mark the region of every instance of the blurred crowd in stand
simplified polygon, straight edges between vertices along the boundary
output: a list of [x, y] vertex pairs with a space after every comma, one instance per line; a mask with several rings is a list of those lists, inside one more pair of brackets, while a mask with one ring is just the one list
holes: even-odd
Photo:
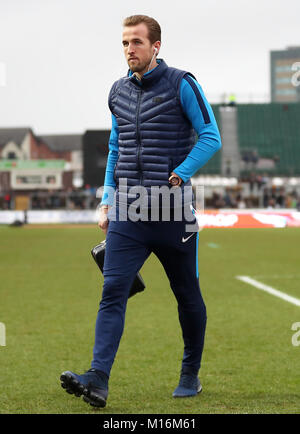
[[224, 194], [217, 192], [213, 192], [211, 199], [207, 200], [206, 207], [213, 208], [213, 209], [228, 208], [242, 209], [253, 208], [278, 209], [279, 208], [300, 210], [300, 195], [294, 190], [287, 193], [284, 187], [279, 187], [273, 186], [270, 188], [264, 188], [261, 196], [253, 195], [245, 197], [241, 193], [239, 188], [226, 188]]
[[[205, 208], [210, 209], [231, 208], [236, 209], [259, 208], [273, 209], [278, 208], [287, 208], [300, 210], [300, 190], [285, 186], [279, 186], [271, 185], [268, 175], [257, 175], [253, 172], [245, 178], [240, 178], [238, 184], [232, 187], [220, 187], [212, 191], [209, 195], [205, 197]], [[77, 210], [96, 209], [101, 200], [101, 190], [87, 186], [80, 188], [73, 188], [66, 191], [44, 190], [29, 193], [28, 209], [37, 210]], [[4, 210], [15, 209], [15, 200], [16, 192], [0, 192], [0, 210]]]
[[[39, 190], [29, 193], [28, 209], [37, 210], [67, 210], [65, 209], [74, 210], [96, 209], [96, 208], [100, 201], [96, 196], [97, 189], [87, 186], [84, 188], [73, 188], [66, 191], [48, 190], [49, 191]], [[0, 193], [0, 209], [4, 210], [15, 209], [14, 202], [14, 196], [20, 193], [6, 192], [2, 194]]]
[[300, 193], [294, 188], [290, 186], [284, 186], [272, 185], [268, 175], [255, 174], [255, 172], [252, 172], [245, 177], [241, 177], [237, 185], [233, 187], [226, 187], [222, 193], [213, 191], [211, 199], [207, 200], [209, 207], [217, 209], [222, 208], [235, 208], [239, 209], [256, 208], [274, 209], [283, 208], [295, 209], [300, 211]]
[[95, 189], [88, 186], [84, 189], [76, 188], [70, 189], [65, 192], [60, 192], [50, 191], [46, 194], [41, 192], [31, 194], [31, 209], [67, 209], [74, 210], [95, 209], [99, 203], [99, 199], [96, 198], [96, 189]]

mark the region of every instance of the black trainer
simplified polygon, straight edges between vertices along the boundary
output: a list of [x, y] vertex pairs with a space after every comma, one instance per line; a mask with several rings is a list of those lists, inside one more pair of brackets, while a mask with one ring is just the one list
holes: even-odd
[[60, 377], [61, 385], [69, 394], [73, 394], [77, 397], [83, 396], [84, 401], [95, 407], [105, 407], [108, 394], [108, 378], [106, 374], [100, 371], [94, 369], [90, 369], [81, 375], [76, 374], [70, 371], [66, 371], [62, 373]]

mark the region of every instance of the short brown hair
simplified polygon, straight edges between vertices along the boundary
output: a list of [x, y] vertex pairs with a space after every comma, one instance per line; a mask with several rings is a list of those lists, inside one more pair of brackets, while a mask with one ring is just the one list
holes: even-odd
[[152, 44], [156, 42], [157, 41], [161, 41], [161, 29], [159, 23], [154, 19], [148, 16], [144, 15], [133, 15], [124, 19], [123, 24], [124, 28], [126, 26], [134, 26], [143, 23], [147, 26], [148, 30], [148, 37], [151, 43]]

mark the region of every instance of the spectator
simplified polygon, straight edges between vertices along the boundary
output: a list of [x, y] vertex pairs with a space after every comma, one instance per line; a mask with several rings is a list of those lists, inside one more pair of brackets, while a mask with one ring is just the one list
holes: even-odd
[[284, 187], [281, 187], [279, 191], [279, 193], [276, 198], [276, 206], [282, 208], [285, 206], [285, 191]]
[[268, 188], [264, 188], [263, 193], [263, 207], [266, 208], [267, 208], [269, 202], [270, 196]]
[[258, 154], [256, 150], [255, 149], [252, 153], [251, 159], [254, 166], [256, 166], [256, 165], [258, 162], [259, 158]]
[[256, 176], [254, 172], [251, 172], [249, 178], [250, 190], [252, 193], [254, 186], [254, 185], [256, 181]]
[[242, 197], [241, 194], [238, 194], [236, 200], [237, 208], [240, 209], [245, 209], [246, 207], [246, 203]]
[[226, 176], [230, 176], [231, 174], [231, 160], [227, 160], [226, 163]]
[[263, 185], [267, 185], [269, 181], [269, 175], [268, 177], [267, 173], [264, 173], [262, 177], [262, 183]]
[[276, 202], [274, 198], [270, 198], [268, 202], [267, 210], [268, 209], [274, 209], [276, 204]]
[[4, 208], [7, 209], [11, 209], [11, 195], [8, 193], [7, 192], [4, 196]]
[[236, 98], [235, 94], [231, 93], [228, 98], [228, 106], [235, 107], [236, 105]]
[[222, 208], [225, 206], [225, 203], [220, 194], [216, 192], [213, 192], [212, 199], [212, 204], [213, 208], [217, 209]]
[[230, 188], [226, 188], [224, 197], [225, 207], [235, 208], [237, 204], [231, 192]]

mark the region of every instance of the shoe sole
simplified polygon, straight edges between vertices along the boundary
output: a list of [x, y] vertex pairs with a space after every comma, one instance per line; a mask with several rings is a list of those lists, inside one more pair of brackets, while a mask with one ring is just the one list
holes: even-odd
[[61, 374], [60, 379], [62, 388], [66, 390], [66, 393], [73, 394], [77, 397], [84, 395], [83, 400], [88, 403], [92, 406], [97, 407], [102, 407], [102, 408], [106, 406], [106, 400], [101, 396], [96, 393], [88, 387], [79, 382], [71, 373], [66, 372]]
[[94, 400], [93, 401], [90, 397], [86, 396], [83, 396], [83, 401], [91, 405], [91, 406], [99, 408], [100, 407], [102, 408], [106, 406], [106, 404], [105, 400], [102, 400], [101, 402]]

